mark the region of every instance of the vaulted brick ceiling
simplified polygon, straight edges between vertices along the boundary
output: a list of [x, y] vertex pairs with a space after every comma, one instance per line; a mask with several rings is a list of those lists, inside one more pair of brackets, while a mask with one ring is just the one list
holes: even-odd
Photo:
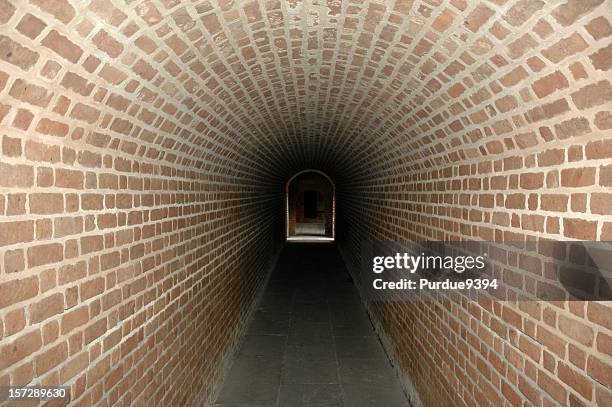
[[[63, 383], [71, 387], [76, 405], [129, 403], [197, 406], [211, 400], [272, 260], [283, 243], [283, 181], [302, 168], [321, 168], [337, 181], [337, 244], [354, 275], [359, 268], [363, 240], [504, 239], [514, 241], [542, 239], [612, 240], [612, 112], [612, 53], [611, 0], [309, 0], [305, 1], [91, 0], [0, 0], [0, 357], [0, 384]], [[369, 312], [402, 377], [412, 380], [425, 405], [610, 404], [610, 308], [598, 302], [554, 304], [545, 302], [493, 304], [462, 301], [454, 303], [380, 303]], [[527, 268], [536, 280], [548, 283], [555, 273], [544, 260], [507, 255], [498, 268]]]
[[[302, 167], [319, 167], [338, 175], [374, 174], [471, 160], [514, 152], [591, 131], [592, 127], [609, 128], [609, 115], [580, 112], [609, 100], [611, 89], [607, 74], [612, 56], [607, 19], [611, 4], [602, 0], [538, 1], [399, 0], [395, 1], [181, 1], [177, 0], [73, 2], [34, 0], [11, 17], [20, 33], [13, 38], [51, 60], [42, 67], [43, 76], [74, 92], [83, 109], [74, 108], [69, 114], [88, 126], [108, 130], [102, 141], [89, 134], [87, 142], [143, 157], [179, 163], [188, 168], [206, 167], [227, 157], [242, 157], [231, 170], [262, 176], [283, 176]], [[1, 58], [28, 72], [39, 59], [3, 36], [7, 50]], [[546, 121], [561, 114], [569, 119], [550, 127]], [[38, 17], [53, 16], [51, 30]], [[43, 94], [34, 96], [42, 109], [47, 105]], [[19, 88], [10, 92], [20, 100]]]

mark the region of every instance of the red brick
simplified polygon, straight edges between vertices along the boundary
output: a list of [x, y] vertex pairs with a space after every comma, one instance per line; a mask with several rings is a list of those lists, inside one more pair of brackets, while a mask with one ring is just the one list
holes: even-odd
[[45, 324], [42, 330], [43, 342], [44, 346], [54, 342], [59, 338], [59, 324], [57, 320], [52, 320]]
[[592, 397], [593, 387], [590, 381], [582, 374], [563, 363], [558, 363], [558, 376], [560, 380], [567, 384], [586, 399], [590, 401]]
[[563, 38], [541, 53], [553, 63], [558, 63], [568, 57], [586, 49], [588, 45], [578, 33], [574, 33], [568, 37]]
[[78, 156], [78, 161], [82, 166], [92, 168], [101, 167], [102, 161], [102, 155], [88, 151], [79, 151]]
[[559, 23], [563, 26], [568, 26], [575, 22], [578, 19], [592, 10], [603, 2], [603, 0], [567, 0], [556, 8], [554, 10], [552, 14]]
[[25, 205], [27, 200], [27, 195], [22, 193], [16, 194], [9, 194], [7, 197], [7, 205], [6, 214], [7, 216], [14, 215], [22, 215], [26, 213]]
[[[120, 303], [122, 299], [122, 294], [120, 289], [117, 289], [110, 292], [105, 293], [102, 299], [103, 310], [108, 310]], [[117, 343], [121, 338], [121, 330], [118, 330], [115, 336], [119, 336], [117, 340], [112, 346]], [[104, 347], [108, 349], [106, 339], [104, 342]]]
[[519, 375], [519, 390], [532, 404], [536, 405], [540, 405], [541, 392], [539, 391], [533, 386], [529, 383], [524, 375]]
[[596, 40], [612, 35], [612, 26], [604, 16], [599, 16], [590, 21], [585, 27], [591, 36]]
[[0, 122], [7, 116], [11, 109], [11, 106], [0, 103]]
[[590, 126], [588, 120], [582, 117], [571, 119], [555, 124], [554, 128], [558, 138], [563, 139], [571, 137], [578, 137], [591, 132]]
[[64, 299], [62, 293], [56, 293], [42, 299], [32, 304], [29, 308], [29, 319], [30, 323], [38, 323], [64, 311]]
[[612, 405], [612, 392], [611, 390], [600, 387], [596, 387], [595, 392], [596, 390], [596, 405], [601, 406], [603, 406]]
[[565, 159], [565, 150], [561, 149], [550, 149], [538, 154], [538, 166], [549, 166], [558, 165], [564, 163]]
[[113, 252], [111, 253], [107, 253], [101, 256], [100, 261], [100, 267], [102, 271], [106, 270], [119, 266], [121, 261], [120, 254], [119, 252]]
[[83, 325], [89, 321], [89, 315], [87, 306], [82, 306], [62, 315], [61, 324], [61, 334], [64, 335], [79, 327]]
[[535, 25], [534, 24], [533, 30], [540, 38], [545, 39], [549, 37], [554, 31], [554, 28], [545, 20], [543, 19], [539, 19]]
[[59, 146], [42, 144], [31, 140], [27, 140], [25, 147], [25, 154], [28, 159], [32, 161], [40, 161], [54, 163], [59, 162], [61, 158], [61, 154]]
[[118, 9], [114, 7], [105, 0], [94, 0], [89, 4], [88, 8], [93, 11], [99, 16], [106, 22], [114, 26], [119, 26], [127, 17], [123, 12]]
[[70, 116], [75, 119], [84, 121], [91, 124], [97, 121], [100, 115], [100, 111], [90, 106], [81, 103], [77, 103], [71, 111]]
[[114, 85], [118, 85], [125, 81], [126, 78], [128, 77], [126, 73], [123, 72], [117, 68], [107, 64], [99, 71], [99, 76], [106, 81]]
[[564, 235], [567, 237], [583, 240], [596, 240], [597, 224], [596, 222], [588, 221], [577, 219], [566, 218], [563, 219]]
[[43, 11], [50, 14], [58, 20], [67, 25], [75, 16], [75, 10], [70, 3], [66, 0], [32, 0], [32, 3], [39, 7]]
[[78, 374], [84, 372], [87, 368], [89, 364], [89, 356], [87, 352], [83, 352], [75, 357], [67, 361], [67, 363], [62, 366], [60, 370], [60, 382], [65, 383], [67, 382]]
[[117, 215], [108, 213], [109, 214], [102, 214], [98, 215], [97, 220], [97, 224], [99, 229], [101, 229], [112, 228], [117, 227], [118, 223], [117, 222]]
[[556, 194], [548, 194], [546, 195], [542, 195], [541, 200], [541, 208], [546, 211], [550, 211], [565, 212], [567, 208], [568, 198], [566, 195]]
[[583, 168], [573, 168], [563, 169], [561, 172], [561, 185], [565, 187], [582, 187], [594, 185], [595, 181], [595, 168]]
[[92, 367], [90, 367], [87, 373], [87, 378], [89, 382], [94, 383], [98, 382], [101, 379], [106, 376], [110, 369], [110, 357], [106, 355], [102, 360], [98, 362]]
[[602, 332], [601, 332], [597, 334], [596, 345], [596, 349], [600, 352], [604, 353], [610, 356], [612, 356], [612, 336], [610, 336]]
[[534, 108], [530, 110], [526, 113], [526, 118], [530, 124], [531, 123], [552, 118], [568, 111], [569, 111], [569, 105], [565, 99], [559, 99], [559, 100], [542, 105]]
[[0, 59], [18, 67], [26, 71], [30, 70], [35, 65], [39, 58], [39, 54], [26, 47], [25, 47], [6, 36], [0, 34]]
[[105, 31], [101, 29], [92, 39], [93, 43], [101, 50], [106, 53], [111, 57], [114, 58], [120, 55], [123, 50], [123, 45], [115, 39]]
[[125, 120], [118, 118], [116, 118], [111, 125], [110, 129], [115, 132], [121, 133], [127, 135], [129, 135], [130, 132], [133, 127], [133, 125], [129, 120]]
[[88, 344], [102, 336], [106, 332], [107, 328], [107, 321], [104, 317], [93, 324], [89, 326], [85, 329], [84, 336], [84, 344]]
[[601, 166], [600, 169], [599, 184], [602, 186], [612, 186], [612, 165], [608, 165], [606, 166]]
[[[0, 72], [0, 91], [4, 89], [7, 83], [9, 76], [5, 72], [1, 71]], [[1, 1], [7, 1], [5, 0], [0, 0]]]
[[48, 243], [50, 244], [45, 244], [28, 248], [27, 253], [28, 263], [28, 267], [35, 267], [37, 266], [55, 263], [63, 260], [63, 248], [61, 244], [57, 243]]
[[34, 222], [30, 220], [28, 221], [22, 221], [4, 222], [0, 223], [0, 246], [6, 246], [18, 243], [22, 243], [32, 241], [34, 237]]
[[80, 285], [80, 292], [81, 300], [84, 301], [95, 296], [100, 295], [104, 291], [105, 283], [103, 278], [99, 277], [85, 282]]
[[500, 82], [506, 87], [514, 86], [515, 85], [524, 79], [528, 77], [527, 71], [521, 66], [520, 66], [512, 71], [501, 78]]
[[124, 372], [123, 369], [123, 365], [118, 365], [120, 366], [112, 367], [112, 368], [111, 372], [105, 377], [104, 384], [105, 388], [111, 388], [116, 385], [123, 376]]
[[2, 152], [5, 156], [10, 157], [19, 157], [22, 153], [21, 140], [18, 138], [12, 138], [5, 135], [2, 139]]
[[519, 0], [510, 8], [504, 16], [504, 18], [507, 22], [513, 26], [517, 27], [522, 25], [532, 16], [539, 10], [540, 10], [545, 3], [541, 0]]
[[[58, 62], [52, 60], [48, 60], [45, 64], [40, 72], [43, 77], [48, 79], [50, 80], [54, 80], [58, 74], [62, 67]], [[60, 100], [63, 98], [61, 95]], [[58, 111], [54, 109], [54, 111], [56, 111], [57, 112]]]
[[7, 23], [14, 14], [16, 9], [15, 8], [8, 0], [0, 0], [0, 23], [3, 24]]
[[511, 194], [507, 196], [506, 201], [506, 208], [509, 209], [524, 209], [525, 207], [525, 195], [523, 194]]
[[34, 116], [29, 110], [22, 109], [18, 109], [13, 122], [13, 127], [15, 127], [22, 130], [26, 130], [30, 128], [30, 125]]
[[[77, 63], [83, 53], [82, 49], [56, 30], [51, 30], [42, 41], [41, 44], [57, 53], [58, 55], [72, 63]], [[47, 0], [39, 0], [43, 2]]]
[[67, 89], [69, 89], [83, 96], [89, 96], [93, 90], [95, 85], [79, 75], [73, 72], [68, 71], [64, 76], [60, 84]]
[[79, 217], [61, 217], [54, 219], [54, 236], [57, 238], [83, 233], [83, 219]]
[[569, 85], [564, 75], [559, 71], [555, 71], [554, 73], [550, 74], [539, 79], [535, 81], [532, 85], [535, 94], [540, 98], [545, 97], [557, 91], [568, 87]]
[[587, 316], [590, 321], [602, 326], [608, 329], [608, 330], [612, 330], [612, 307], [608, 307], [607, 305], [596, 302], [587, 302]]
[[604, 71], [608, 71], [612, 66], [612, 44], [608, 44], [608, 46], [602, 48], [597, 51], [589, 56], [594, 68], [598, 70]]
[[574, 319], [572, 319], [560, 314], [558, 324], [559, 322], [559, 329], [562, 333], [571, 338], [584, 345], [589, 347], [593, 344], [594, 336], [593, 329], [590, 327]]
[[588, 85], [571, 94], [574, 104], [580, 109], [586, 109], [595, 106], [601, 105], [612, 100], [612, 86], [609, 81], [603, 80], [596, 83]]
[[55, 186], [59, 188], [83, 189], [84, 176], [82, 172], [73, 170], [61, 169], [55, 169]]
[[29, 195], [29, 202], [30, 212], [33, 214], [53, 214], [60, 213], [64, 212], [64, 198], [62, 194], [56, 193], [35, 193]]
[[593, 355], [589, 355], [587, 362], [587, 371], [588, 375], [594, 379], [608, 388], [612, 388], [612, 366], [597, 357]]
[[24, 329], [26, 325], [25, 313], [23, 308], [19, 308], [14, 310], [7, 313], [4, 318], [4, 338], [18, 333]]
[[31, 39], [35, 39], [42, 31], [47, 25], [41, 20], [29, 13], [25, 14], [16, 27], [17, 31], [21, 33]]
[[69, 128], [67, 124], [49, 119], [43, 118], [38, 122], [36, 130], [40, 133], [47, 135], [51, 135], [57, 137], [64, 137], [68, 134]]
[[587, 199], [586, 194], [572, 194], [571, 197], [571, 201], [570, 206], [572, 211], [575, 212], [579, 212], [584, 213], [586, 212], [587, 204]]
[[8, 273], [13, 273], [24, 270], [25, 266], [25, 261], [23, 249], [15, 249], [13, 250], [9, 250], [5, 251], [4, 258], [4, 269], [5, 273], [10, 274]]
[[43, 218], [35, 220], [35, 238], [38, 240], [46, 240], [52, 238], [52, 221], [48, 218]]
[[3, 371], [9, 367], [24, 359], [41, 348], [42, 344], [42, 338], [39, 330], [35, 330], [24, 334], [0, 347], [0, 371]]
[[81, 197], [82, 210], [99, 210], [103, 209], [103, 195], [97, 194], [83, 194]]
[[520, 176], [520, 187], [524, 189], [533, 190], [542, 188], [544, 184], [544, 173], [522, 173]]
[[22, 79], [16, 79], [9, 92], [10, 95], [19, 100], [32, 105], [42, 107], [47, 107], [54, 93], [47, 91], [46, 88], [27, 82]]
[[595, 118], [594, 122], [597, 128], [601, 130], [607, 130], [612, 129], [612, 114], [609, 112], [598, 112], [595, 117]]
[[483, 3], [481, 3], [466, 17], [463, 23], [469, 30], [473, 32], [477, 32], [493, 15], [494, 11], [488, 7]]
[[538, 384], [541, 388], [543, 390], [547, 393], [554, 399], [560, 403], [565, 403], [566, 397], [566, 391], [562, 385], [554, 378], [544, 372], [545, 371], [540, 370], [537, 376]]
[[584, 79], [588, 77], [588, 75], [582, 64], [580, 62], [576, 62], [571, 65], [570, 66], [570, 71], [575, 80], [579, 80]]
[[35, 361], [36, 369], [36, 374], [40, 376], [65, 361], [68, 356], [68, 347], [66, 342], [62, 342], [37, 356]]
[[158, 72], [149, 64], [143, 60], [139, 60], [133, 67], [134, 72], [142, 78], [150, 82], [155, 76]]
[[612, 215], [612, 194], [608, 193], [593, 193], [591, 196], [591, 205], [590, 203], [591, 212], [595, 214]]

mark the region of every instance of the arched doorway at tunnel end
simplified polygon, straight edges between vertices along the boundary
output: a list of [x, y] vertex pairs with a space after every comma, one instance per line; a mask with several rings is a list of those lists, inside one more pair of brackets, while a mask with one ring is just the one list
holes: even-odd
[[336, 215], [335, 210], [335, 184], [329, 176], [320, 170], [312, 169], [307, 169], [294, 174], [287, 182], [285, 186], [285, 224], [286, 240], [293, 242], [330, 242], [335, 240]]

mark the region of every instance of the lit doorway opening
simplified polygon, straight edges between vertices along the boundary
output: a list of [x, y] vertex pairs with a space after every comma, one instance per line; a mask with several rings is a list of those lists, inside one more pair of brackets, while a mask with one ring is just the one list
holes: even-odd
[[287, 183], [285, 192], [286, 204], [286, 237], [288, 241], [311, 242], [329, 242], [335, 240], [335, 185], [329, 176], [319, 170], [304, 170], [291, 177]]

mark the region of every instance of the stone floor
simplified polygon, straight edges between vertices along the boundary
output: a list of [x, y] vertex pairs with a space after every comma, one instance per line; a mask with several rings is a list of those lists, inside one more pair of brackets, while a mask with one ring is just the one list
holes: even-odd
[[286, 245], [255, 315], [218, 397], [216, 406], [239, 407], [253, 406], [266, 407], [363, 407], [367, 406], [404, 407], [409, 406], [390, 364], [377, 339], [354, 286], [350, 281], [343, 262], [334, 244], [294, 244]]

